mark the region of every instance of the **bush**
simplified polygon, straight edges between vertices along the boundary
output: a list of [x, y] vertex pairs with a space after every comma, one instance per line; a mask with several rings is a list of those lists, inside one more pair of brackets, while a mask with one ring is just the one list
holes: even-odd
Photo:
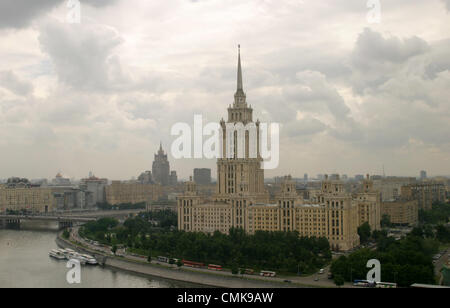
[[62, 238], [69, 239], [70, 235], [70, 233], [66, 228], [63, 232], [62, 236], [64, 237]]

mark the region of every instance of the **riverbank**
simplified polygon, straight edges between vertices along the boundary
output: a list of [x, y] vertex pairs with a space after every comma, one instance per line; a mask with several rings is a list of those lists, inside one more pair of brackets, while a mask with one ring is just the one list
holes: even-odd
[[[331, 281], [325, 284], [323, 280], [321, 284], [317, 281], [301, 283], [297, 281], [285, 282], [283, 278], [272, 278], [256, 276], [247, 277], [250, 275], [240, 276], [232, 275], [231, 273], [221, 272], [208, 272], [200, 269], [180, 268], [173, 266], [148, 263], [145, 259], [141, 260], [134, 258], [134, 259], [109, 255], [104, 252], [100, 252], [89, 248], [75, 240], [71, 237], [69, 241], [61, 237], [62, 233], [59, 233], [56, 240], [57, 244], [64, 248], [70, 248], [84, 252], [95, 256], [96, 258], [103, 266], [138, 274], [189, 283], [210, 287], [233, 288], [294, 288], [321, 287], [334, 287]], [[309, 279], [307, 278], [296, 278], [294, 279]]]

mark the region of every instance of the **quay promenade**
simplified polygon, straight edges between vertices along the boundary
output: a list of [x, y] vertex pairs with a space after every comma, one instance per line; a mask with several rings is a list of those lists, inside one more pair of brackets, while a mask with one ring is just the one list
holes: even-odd
[[[188, 268], [183, 266], [179, 268], [175, 265], [161, 264], [157, 261], [147, 262], [146, 258], [137, 256], [127, 255], [123, 257], [115, 256], [107, 249], [100, 247], [93, 247], [78, 236], [78, 228], [75, 228], [72, 232], [69, 240], [63, 239], [60, 232], [56, 240], [57, 244], [62, 247], [75, 249], [95, 256], [99, 262], [104, 266], [137, 274], [179, 281], [211, 287], [234, 288], [297, 288], [320, 287], [335, 287], [332, 281], [323, 277], [321, 281], [314, 281], [315, 276], [305, 277], [291, 277], [287, 278], [277, 277], [263, 277], [255, 275], [234, 275], [227, 271], [219, 272], [214, 272], [204, 269]], [[284, 281], [288, 280], [291, 282]]]

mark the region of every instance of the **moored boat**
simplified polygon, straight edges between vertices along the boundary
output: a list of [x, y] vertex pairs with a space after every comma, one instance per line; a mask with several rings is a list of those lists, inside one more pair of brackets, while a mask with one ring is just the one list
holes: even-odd
[[66, 258], [64, 253], [62, 252], [58, 249], [52, 249], [51, 251], [50, 249], [49, 256], [59, 260], [62, 260]]
[[79, 255], [85, 259], [87, 264], [93, 265], [97, 265], [98, 263], [97, 261], [93, 256], [85, 254], [81, 254]]

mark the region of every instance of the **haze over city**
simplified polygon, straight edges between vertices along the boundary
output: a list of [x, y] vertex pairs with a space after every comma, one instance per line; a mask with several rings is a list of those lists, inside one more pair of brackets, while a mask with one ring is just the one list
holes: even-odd
[[450, 2], [440, 0], [424, 1], [414, 0], [382, 1], [380, 23], [368, 23], [366, 1], [218, 1], [81, 1], [81, 23], [66, 23], [67, 10], [65, 1], [48, 0], [44, 1], [1, 1], [0, 8], [0, 149], [2, 155], [0, 166], [3, 177], [52, 178], [60, 170], [66, 177], [83, 178], [92, 170], [98, 176], [110, 179], [129, 179], [150, 167], [161, 140], [173, 170], [177, 170], [179, 178], [187, 178], [195, 167], [212, 167], [214, 176], [216, 160], [190, 159], [175, 160], [170, 155], [170, 146], [175, 137], [169, 135], [171, 126], [178, 122], [192, 124], [194, 114], [201, 114], [206, 121], [218, 121], [226, 116], [226, 109], [232, 102], [236, 84], [237, 45], [241, 44], [244, 89], [248, 103], [255, 109], [254, 120], [280, 123], [280, 168], [266, 171], [265, 176], [340, 173], [352, 175], [361, 173], [382, 174], [384, 168], [386, 175], [418, 176], [420, 170], [427, 170], [429, 176], [450, 174], [450, 72], [450, 40], [446, 29], [450, 29]]

